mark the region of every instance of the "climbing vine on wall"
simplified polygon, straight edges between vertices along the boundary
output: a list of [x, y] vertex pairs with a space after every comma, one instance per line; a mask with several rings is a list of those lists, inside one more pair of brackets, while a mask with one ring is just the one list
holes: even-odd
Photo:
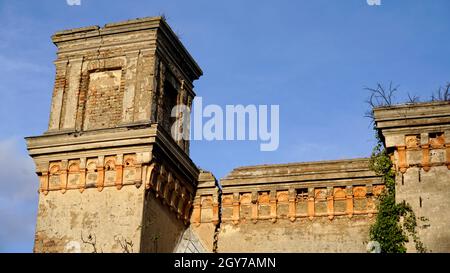
[[400, 203], [395, 203], [395, 171], [391, 159], [377, 133], [377, 144], [373, 150], [370, 162], [370, 167], [376, 174], [381, 176], [384, 182], [386, 187], [379, 200], [377, 217], [375, 222], [370, 229], [370, 239], [379, 242], [381, 247], [381, 252], [386, 253], [402, 253], [406, 252], [406, 244], [411, 237], [418, 253], [423, 253], [427, 251], [417, 234], [417, 222], [415, 214], [410, 205], [404, 202]]

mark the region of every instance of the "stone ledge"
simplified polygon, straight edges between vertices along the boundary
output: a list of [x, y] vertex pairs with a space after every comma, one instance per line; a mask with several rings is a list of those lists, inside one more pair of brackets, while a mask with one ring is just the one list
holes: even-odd
[[375, 122], [378, 129], [388, 129], [405, 127], [416, 126], [422, 126], [431, 125], [436, 126], [440, 124], [450, 124], [450, 101], [439, 101], [437, 102], [433, 102], [413, 104], [404, 104], [385, 107], [374, 108], [373, 113], [374, 111]]
[[[141, 152], [164, 155], [173, 164], [184, 171], [192, 179], [196, 181], [199, 173], [198, 169], [189, 157], [164, 130], [159, 124], [152, 124], [150, 128], [132, 129], [128, 130], [124, 128], [107, 130], [100, 130], [75, 133], [69, 133], [46, 135], [26, 138], [29, 153], [36, 161], [37, 165], [57, 159], [69, 159], [90, 156], [87, 154], [106, 155], [119, 153]], [[173, 162], [175, 157], [177, 159], [175, 165]], [[152, 159], [148, 158], [143, 161], [149, 161]]]
[[251, 184], [265, 184], [310, 181], [323, 181], [320, 183], [327, 183], [324, 181], [337, 180], [341, 180], [361, 178], [369, 179], [377, 177], [374, 172], [370, 171], [368, 164], [370, 159], [364, 158], [359, 159], [339, 160], [282, 164], [265, 165], [242, 167], [233, 170], [231, 173], [221, 180], [221, 184], [224, 188], [239, 185], [243, 186]]
[[[165, 21], [163, 17], [144, 17], [120, 22], [107, 24], [103, 27], [97, 26], [92, 26], [59, 31], [52, 36], [52, 41], [57, 46], [62, 43], [78, 40], [84, 40], [88, 38], [94, 38], [109, 35], [139, 31], [154, 29], [156, 29], [166, 37], [173, 50], [180, 54], [187, 64], [192, 73], [194, 79], [197, 79], [204, 74], [202, 70], [170, 27]], [[105, 46], [102, 42], [101, 46]]]

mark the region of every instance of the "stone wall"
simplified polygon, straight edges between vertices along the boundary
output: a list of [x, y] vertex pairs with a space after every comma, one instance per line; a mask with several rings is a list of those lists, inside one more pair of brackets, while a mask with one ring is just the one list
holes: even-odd
[[222, 223], [219, 237], [218, 248], [218, 252], [285, 252], [289, 253], [306, 252], [366, 252], [366, 245], [369, 240], [368, 235], [369, 228], [374, 219], [369, 217], [356, 215], [351, 218], [343, 217], [337, 217], [331, 221], [325, 217], [322, 217], [312, 220], [305, 218], [292, 222], [286, 219], [281, 219], [274, 223], [266, 220], [253, 223], [248, 221], [236, 225], [229, 223]]
[[133, 186], [127, 186], [119, 191], [113, 187], [105, 188], [102, 192], [98, 192], [96, 188], [90, 188], [81, 193], [76, 190], [70, 190], [65, 193], [54, 191], [46, 195], [40, 195], [36, 228], [34, 252], [124, 252], [126, 243], [130, 243], [129, 247], [131, 252], [139, 250], [139, 244], [141, 236], [142, 204], [144, 197], [144, 191]]
[[175, 252], [178, 245], [182, 239], [183, 234], [187, 228], [184, 223], [175, 217], [168, 207], [161, 203], [153, 192], [148, 192], [146, 196], [144, 205], [143, 229], [141, 245], [142, 245], [141, 252], [152, 253], [168, 253]]
[[108, 24], [103, 27], [96, 26], [60, 31], [51, 37], [57, 47], [56, 74], [48, 131], [40, 136], [26, 138], [28, 150], [36, 165], [36, 172], [40, 183], [39, 210], [36, 233], [35, 252], [92, 252], [94, 248], [98, 252], [174, 252], [188, 228], [199, 175], [198, 169], [189, 157], [189, 142], [182, 140], [177, 141], [169, 134], [172, 121], [171, 110], [175, 103], [183, 103], [189, 106], [194, 96], [193, 81], [201, 77], [201, 70], [161, 16]]
[[[194, 226], [203, 227], [220, 218], [220, 228], [216, 230], [217, 252], [364, 252], [368, 241], [368, 231], [376, 213], [377, 196], [382, 192], [384, 185], [374, 173], [368, 170], [368, 159], [363, 159], [255, 166], [237, 168], [221, 181], [222, 188], [221, 197], [212, 195], [197, 195], [191, 222]], [[216, 211], [215, 206], [220, 206], [220, 216]]]

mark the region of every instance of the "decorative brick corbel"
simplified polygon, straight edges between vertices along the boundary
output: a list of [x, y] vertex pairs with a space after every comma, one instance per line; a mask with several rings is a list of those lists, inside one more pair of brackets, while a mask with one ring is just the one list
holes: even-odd
[[154, 162], [152, 162], [148, 167], [147, 169], [145, 181], [145, 189], [148, 190], [155, 186], [157, 177], [158, 177], [158, 165]]
[[187, 225], [189, 223], [190, 219], [190, 210], [192, 206], [192, 202], [191, 200], [187, 200], [185, 206], [184, 205], [183, 222]]
[[164, 165], [161, 165], [159, 172], [159, 174], [157, 178], [155, 190], [155, 194], [156, 198], [161, 197], [163, 193], [163, 189], [162, 189], [164, 185], [163, 185], [165, 181], [166, 177], [166, 171]]
[[239, 193], [233, 193], [233, 212], [232, 221], [234, 225], [237, 225], [239, 223], [240, 215], [240, 203], [239, 199], [240, 195]]
[[124, 169], [123, 162], [123, 154], [118, 154], [116, 159], [116, 163], [115, 168], [116, 172], [115, 185], [118, 190], [120, 190], [123, 186], [123, 167]]
[[40, 192], [44, 194], [45, 195], [47, 195], [49, 191], [49, 175], [48, 171], [44, 171], [40, 176], [40, 181], [41, 183], [40, 188]]
[[272, 223], [275, 223], [277, 220], [277, 201], [276, 190], [271, 190], [270, 193], [270, 218]]
[[164, 177], [159, 172], [157, 179], [156, 178], [155, 192], [154, 190], [155, 194], [155, 197], [158, 198], [161, 196], [161, 191], [162, 181]]
[[98, 157], [97, 172], [97, 184], [96, 182], [97, 189], [100, 193], [103, 190], [104, 186], [104, 178], [105, 174], [104, 161], [104, 156], [100, 156]]
[[186, 199], [186, 190], [183, 186], [180, 190], [181, 192], [180, 198], [178, 199], [177, 212], [177, 218], [180, 219], [183, 215], [184, 207], [187, 202]]
[[145, 177], [145, 174], [143, 172], [144, 167], [142, 163], [137, 163], [135, 166], [135, 180], [137, 184], [139, 184], [138, 188], [139, 188], [142, 183], [142, 181]]
[[313, 220], [315, 215], [315, 201], [314, 192], [314, 188], [308, 188], [308, 195], [307, 208], [308, 216], [310, 220]]
[[450, 170], [450, 144], [445, 144], [446, 150], [446, 164], [448, 169]]
[[373, 185], [371, 184], [367, 184], [366, 187], [366, 195], [367, 201], [368, 217], [373, 217], [374, 209], [375, 203], [374, 205], [373, 196]]
[[334, 200], [333, 191], [333, 187], [328, 187], [327, 190], [327, 209], [328, 219], [331, 220], [334, 218]]
[[167, 180], [164, 186], [164, 188], [162, 194], [162, 198], [163, 204], [168, 205], [170, 201], [169, 199], [170, 197], [170, 191], [172, 186], [173, 180], [173, 176], [171, 172], [168, 172], [167, 176]]
[[251, 215], [251, 219], [254, 224], [256, 224], [258, 220], [258, 192], [252, 192], [252, 205], [251, 203], [252, 210]]
[[[141, 164], [140, 167], [140, 178], [135, 180], [135, 182], [134, 184], [136, 188], [140, 188], [145, 183], [147, 176], [148, 168], [148, 164]], [[123, 168], [124, 171], [125, 167], [125, 165]], [[123, 180], [123, 175], [122, 178]]]
[[430, 169], [431, 168], [430, 163], [430, 145], [428, 144], [423, 144], [422, 146], [421, 144], [422, 152], [422, 167], [425, 172], [428, 172]]
[[60, 189], [63, 194], [67, 191], [68, 165], [68, 160], [63, 160], [61, 161], [60, 178]]
[[399, 158], [399, 169], [401, 173], [405, 173], [406, 172], [408, 167], [406, 157], [406, 146], [397, 146], [397, 150]]
[[347, 186], [346, 189], [346, 212], [348, 217], [351, 218], [353, 217], [354, 204], [353, 203], [353, 187], [351, 186]]
[[179, 183], [176, 179], [174, 183], [174, 188], [170, 197], [170, 199], [169, 206], [171, 211], [177, 211], [178, 198], [180, 194], [179, 191], [180, 185], [179, 187]]
[[292, 188], [288, 191], [289, 210], [288, 215], [290, 221], [293, 222], [296, 220], [296, 190]]
[[81, 158], [80, 161], [80, 184], [79, 189], [80, 193], [83, 193], [85, 189], [86, 185], [86, 171], [87, 173], [86, 166], [86, 158]]
[[196, 197], [194, 200], [192, 216], [192, 222], [195, 226], [199, 226], [201, 221], [201, 199], [200, 197]]

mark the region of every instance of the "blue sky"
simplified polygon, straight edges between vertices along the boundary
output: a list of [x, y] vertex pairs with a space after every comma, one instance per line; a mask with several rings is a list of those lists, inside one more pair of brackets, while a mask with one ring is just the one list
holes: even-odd
[[204, 71], [204, 76], [194, 84], [197, 96], [203, 96], [203, 104], [280, 104], [280, 147], [275, 152], [259, 152], [259, 142], [192, 141], [191, 156], [200, 167], [213, 171], [219, 179], [236, 167], [246, 165], [351, 158], [369, 156], [375, 141], [369, 120], [363, 116], [368, 107], [364, 102], [368, 95], [364, 87], [392, 81], [401, 86], [396, 101], [404, 101], [408, 92], [428, 100], [433, 91], [450, 80], [450, 0], [381, 0], [381, 6], [368, 6], [365, 0], [243, 1], [196, 1], [141, 1], [81, 0], [81, 6], [68, 6], [65, 0], [42, 0], [36, 1], [0, 0], [0, 112], [2, 119], [0, 125], [0, 252], [28, 252], [32, 250], [37, 203], [37, 182], [31, 161], [27, 156], [23, 137], [42, 134], [47, 127], [54, 72], [55, 48], [49, 37], [57, 30], [93, 25], [136, 18], [165, 14], [171, 26]]

